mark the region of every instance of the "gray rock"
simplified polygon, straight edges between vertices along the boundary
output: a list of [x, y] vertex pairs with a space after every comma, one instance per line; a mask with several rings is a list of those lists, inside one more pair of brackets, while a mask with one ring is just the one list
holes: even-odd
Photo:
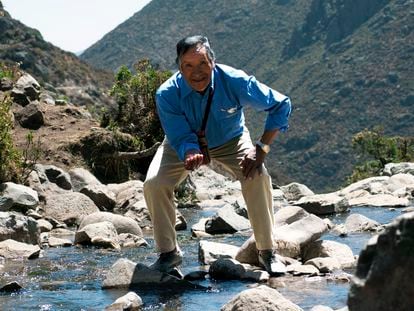
[[304, 265], [312, 265], [316, 267], [321, 273], [330, 273], [336, 270], [341, 269], [341, 265], [337, 258], [329, 257], [317, 257], [306, 261]]
[[153, 287], [160, 286], [163, 288], [169, 287], [174, 288], [203, 288], [202, 286], [198, 286], [185, 280], [180, 279], [172, 275], [160, 272], [160, 271], [150, 269], [148, 266], [138, 263], [138, 264], [127, 259], [122, 258], [117, 261], [114, 264], [107, 273], [102, 285], [104, 289], [117, 288], [146, 287], [155, 288]]
[[16, 292], [24, 288], [18, 283], [14, 281], [7, 284], [1, 286], [0, 289], [0, 293], [11, 293]]
[[40, 93], [39, 97], [39, 101], [42, 103], [49, 105], [55, 105], [55, 100], [51, 93], [47, 91], [44, 91]]
[[285, 298], [276, 290], [262, 284], [261, 286], [243, 291], [223, 306], [220, 310], [223, 311], [249, 311], [253, 310], [264, 311], [297, 311], [302, 310], [301, 308]]
[[199, 261], [204, 264], [210, 264], [220, 258], [235, 258], [236, 255], [239, 249], [239, 247], [227, 244], [207, 241], [199, 241], [199, 249], [198, 253]]
[[37, 220], [37, 225], [38, 229], [41, 233], [44, 232], [48, 232], [52, 230], [53, 229], [53, 225], [48, 221], [44, 219], [41, 219]]
[[212, 217], [211, 219], [206, 222], [205, 229], [206, 232], [211, 234], [230, 233], [234, 233], [238, 231], [246, 230], [251, 228], [249, 220], [241, 216], [236, 213], [233, 206], [229, 204], [225, 205], [225, 206], [218, 210], [217, 214]]
[[318, 217], [312, 214], [288, 225], [276, 228], [274, 232], [276, 249], [279, 254], [293, 258], [298, 257], [305, 246], [321, 237], [323, 233], [327, 231], [327, 227], [324, 221]]
[[144, 237], [141, 229], [137, 222], [132, 219], [128, 217], [108, 212], [96, 212], [89, 215], [84, 216], [78, 228], [81, 229], [87, 225], [101, 222], [106, 221], [111, 222], [114, 226], [118, 234], [124, 233], [128, 233], [133, 234], [140, 237]]
[[401, 173], [414, 175], [414, 163], [410, 162], [402, 162], [400, 163], [390, 163], [386, 164], [383, 170], [383, 174], [387, 176], [390, 176]]
[[33, 245], [20, 242], [10, 239], [8, 239], [0, 242], [0, 256], [9, 259], [17, 259], [21, 258], [30, 259], [38, 258], [40, 254], [41, 249], [37, 245]]
[[13, 87], [13, 83], [12, 79], [11, 79], [7, 77], [4, 77], [0, 79], [0, 91], [7, 91], [12, 89]]
[[112, 211], [114, 208], [116, 204], [116, 197], [114, 193], [108, 190], [108, 188], [104, 185], [100, 184], [97, 184], [93, 185], [87, 185], [80, 190], [80, 192], [88, 196], [95, 204], [99, 209]]
[[384, 183], [386, 188], [389, 193], [393, 193], [399, 190], [414, 187], [414, 174], [409, 174], [397, 173], [399, 174], [395, 174], [392, 176]]
[[339, 262], [341, 264], [341, 268], [349, 268], [354, 266], [355, 260], [353, 253], [350, 247], [344, 244], [337, 242], [329, 240], [319, 240], [313, 242], [305, 247], [302, 252], [302, 257], [304, 262], [314, 258], [321, 257], [329, 257], [336, 258]]
[[220, 280], [252, 280], [258, 282], [260, 282], [268, 280], [270, 276], [266, 271], [261, 270], [256, 267], [251, 266], [247, 264], [242, 264], [235, 259], [227, 258], [219, 258], [211, 264], [209, 270], [209, 274], [212, 278]]
[[365, 248], [361, 252], [358, 260], [356, 272], [351, 285], [348, 298], [348, 306], [350, 311], [369, 310], [400, 310], [405, 311], [414, 310], [414, 287], [412, 283], [414, 276], [413, 261], [414, 263], [414, 249], [413, 245], [414, 237], [414, 213], [409, 213], [399, 217], [381, 234], [374, 239], [371, 239]]
[[33, 244], [37, 244], [39, 236], [39, 232], [36, 220], [30, 217], [28, 217], [16, 212], [0, 212], [0, 240], [11, 239], [21, 242]]
[[75, 234], [75, 239], [74, 244], [93, 245], [101, 247], [108, 248], [120, 249], [119, 240], [117, 232], [113, 224], [107, 221], [86, 225], [78, 230]]
[[304, 208], [307, 212], [318, 215], [324, 215], [344, 212], [348, 210], [348, 203], [347, 199], [340, 196], [334, 193], [329, 193], [327, 194], [321, 194], [303, 197], [294, 203], [294, 204]]
[[280, 209], [276, 212], [274, 216], [275, 222], [275, 227], [280, 227], [287, 224], [290, 224], [303, 218], [309, 215], [310, 214], [303, 209], [303, 208], [296, 206], [287, 206]]
[[123, 248], [128, 248], [144, 246], [148, 246], [148, 244], [146, 240], [143, 237], [139, 236], [129, 233], [122, 233], [118, 235], [119, 241], [120, 246]]
[[377, 177], [372, 177], [361, 180], [350, 185], [344, 188], [338, 192], [337, 191], [338, 195], [347, 197], [353, 192], [362, 190], [369, 191], [371, 188], [371, 184], [375, 183], [379, 183], [381, 184], [390, 178], [386, 176], [375, 176]]
[[286, 267], [287, 271], [295, 276], [303, 276], [301, 275], [315, 276], [319, 275], [319, 269], [313, 265], [297, 263], [296, 263]]
[[140, 310], [143, 305], [143, 302], [140, 296], [139, 296], [134, 292], [130, 292], [125, 295], [117, 299], [109, 306], [105, 308], [105, 311], [122, 311], [126, 310], [131, 311], [136, 311]]
[[23, 108], [14, 114], [16, 119], [23, 128], [34, 130], [37, 130], [44, 125], [44, 115], [40, 108], [38, 103], [36, 102], [32, 102], [28, 104]]
[[309, 196], [314, 195], [314, 192], [311, 190], [305, 185], [298, 183], [291, 183], [287, 185], [279, 188], [283, 191], [283, 192], [285, 196], [288, 201], [296, 201], [305, 196]]
[[22, 106], [26, 106], [32, 101], [39, 99], [40, 91], [40, 85], [33, 77], [26, 73], [26, 74], [19, 78], [11, 92], [11, 96], [16, 103]]
[[91, 173], [87, 170], [83, 168], [73, 168], [68, 172], [71, 179], [72, 185], [74, 191], [79, 191], [86, 186], [97, 185], [101, 184], [101, 182]]
[[[318, 239], [323, 233], [327, 231], [327, 227], [324, 221], [315, 215], [309, 215], [304, 218], [290, 224], [275, 228], [274, 231], [274, 243], [276, 252], [281, 255], [294, 258], [299, 256], [301, 254], [301, 250], [308, 244]], [[258, 252], [255, 241], [254, 236], [251, 236], [240, 248], [235, 259], [243, 263], [246, 263], [254, 265], [258, 265]]]
[[73, 245], [73, 244], [72, 240], [59, 238], [58, 237], [50, 236], [49, 233], [43, 233], [43, 236], [42, 234], [41, 239], [42, 245], [46, 244], [47, 246], [52, 247], [69, 247]]
[[52, 165], [48, 165], [36, 164], [35, 169], [39, 176], [40, 181], [43, 183], [47, 181], [54, 183], [64, 190], [71, 190], [72, 188], [71, 178], [69, 174], [62, 169], [56, 166]]
[[376, 207], [393, 207], [397, 208], [410, 206], [410, 202], [408, 198], [402, 198], [396, 197], [390, 194], [377, 194], [375, 195], [370, 195], [362, 197], [355, 198], [348, 201], [350, 207], [361, 207], [365, 206]]
[[381, 224], [364, 216], [360, 214], [352, 214], [346, 218], [345, 223], [346, 224], [344, 224], [347, 231], [348, 232], [352, 232], [371, 231], [377, 231], [381, 229]]
[[28, 187], [10, 182], [7, 182], [0, 185], [0, 211], [16, 210], [17, 211], [25, 212], [29, 209], [35, 208], [39, 204], [39, 200], [37, 192]]
[[57, 194], [51, 194], [46, 197], [46, 203], [43, 209], [43, 215], [52, 217], [59, 221], [63, 222], [69, 225], [75, 224], [79, 224], [84, 216], [100, 211], [96, 206], [92, 200], [83, 194], [75, 192], [67, 192], [69, 193]]

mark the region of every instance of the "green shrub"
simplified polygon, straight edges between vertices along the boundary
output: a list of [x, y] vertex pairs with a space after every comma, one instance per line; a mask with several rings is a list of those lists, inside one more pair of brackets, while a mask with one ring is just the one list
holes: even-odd
[[21, 157], [20, 153], [15, 149], [13, 142], [11, 133], [13, 126], [12, 118], [10, 113], [10, 109], [12, 102], [10, 97], [4, 97], [0, 102], [0, 183], [12, 180], [16, 180], [16, 172], [18, 167], [22, 164], [20, 163]]
[[[117, 114], [114, 120], [122, 131], [133, 135], [139, 138], [143, 143], [143, 148], [149, 148], [155, 143], [161, 141], [164, 136], [156, 110], [155, 95], [157, 88], [166, 80], [171, 76], [171, 72], [156, 70], [146, 58], [135, 64], [136, 73], [134, 76], [126, 66], [122, 66], [115, 77], [115, 83], [111, 90], [110, 94], [115, 97], [118, 108]], [[109, 124], [108, 115], [103, 117], [105, 124]]]
[[399, 137], [401, 136], [390, 137], [384, 136], [383, 129], [379, 127], [376, 127], [371, 131], [367, 129], [354, 135], [352, 142], [352, 148], [356, 151], [358, 156], [363, 159], [362, 164], [356, 165], [351, 175], [348, 179], [349, 184], [365, 178], [379, 175], [387, 163], [409, 162], [414, 160], [414, 137]]

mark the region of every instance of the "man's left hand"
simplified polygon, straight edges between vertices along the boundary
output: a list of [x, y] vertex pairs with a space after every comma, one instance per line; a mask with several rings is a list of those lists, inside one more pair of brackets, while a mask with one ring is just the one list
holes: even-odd
[[263, 163], [266, 155], [267, 154], [262, 151], [260, 147], [258, 149], [257, 147], [249, 150], [247, 154], [244, 157], [242, 161], [240, 161], [239, 165], [241, 166], [243, 175], [245, 179], [252, 179], [256, 176], [256, 172], [257, 173], [261, 176], [263, 172]]

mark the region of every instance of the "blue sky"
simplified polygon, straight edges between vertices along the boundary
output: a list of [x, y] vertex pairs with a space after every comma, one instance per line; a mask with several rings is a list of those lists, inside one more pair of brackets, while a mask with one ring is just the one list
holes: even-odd
[[152, 0], [45, 0], [1, 0], [6, 11], [8, 11], [12, 17], [27, 25], [40, 31], [44, 39], [65, 50], [76, 53], [84, 50], [100, 39], [108, 32], [137, 12]]

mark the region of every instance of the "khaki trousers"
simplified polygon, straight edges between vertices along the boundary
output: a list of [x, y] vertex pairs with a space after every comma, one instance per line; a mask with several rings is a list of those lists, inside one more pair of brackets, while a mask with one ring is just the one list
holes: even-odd
[[[176, 220], [174, 197], [174, 187], [182, 182], [189, 173], [179, 159], [176, 153], [165, 139], [157, 151], [150, 165], [144, 185], [144, 194], [147, 206], [149, 210], [153, 224], [154, 236], [158, 251], [162, 253], [172, 251], [177, 245], [175, 226]], [[272, 249], [273, 207], [271, 187], [271, 179], [267, 171], [264, 167], [262, 176], [256, 175], [253, 180], [245, 180], [239, 163], [247, 152], [253, 147], [248, 130], [242, 135], [219, 147], [210, 150], [211, 158], [219, 162], [241, 182], [242, 193], [245, 200], [251, 225], [253, 229], [258, 250]]]

